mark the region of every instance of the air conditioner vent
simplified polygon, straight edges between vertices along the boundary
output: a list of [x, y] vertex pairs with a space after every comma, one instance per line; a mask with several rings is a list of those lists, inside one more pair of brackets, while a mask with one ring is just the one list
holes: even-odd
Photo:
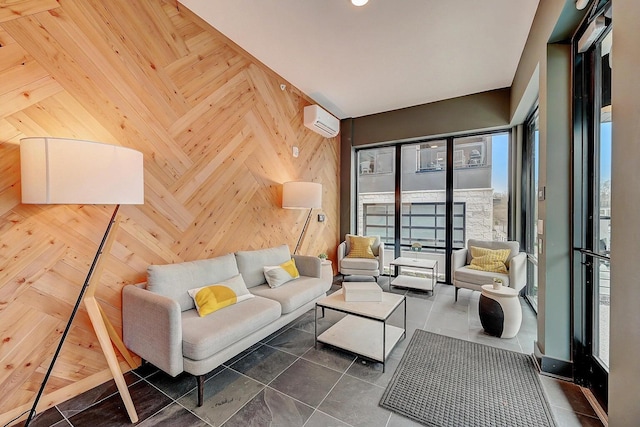
[[323, 136], [330, 138], [337, 136], [340, 128], [340, 121], [329, 113], [317, 105], [312, 105], [304, 107], [304, 125], [315, 132]]

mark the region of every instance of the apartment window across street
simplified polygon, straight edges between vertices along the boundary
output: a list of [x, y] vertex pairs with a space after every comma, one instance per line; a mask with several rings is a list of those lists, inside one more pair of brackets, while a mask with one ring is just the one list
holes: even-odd
[[359, 175], [368, 174], [387, 174], [393, 172], [393, 161], [394, 157], [392, 148], [378, 150], [364, 151], [360, 153], [359, 162]]
[[[453, 153], [453, 161], [454, 167], [459, 168], [485, 166], [486, 162], [487, 142], [485, 137], [477, 137], [463, 143], [458, 143]], [[446, 146], [436, 143], [424, 143], [416, 146], [418, 153], [416, 170], [422, 172], [443, 170], [446, 165]]]

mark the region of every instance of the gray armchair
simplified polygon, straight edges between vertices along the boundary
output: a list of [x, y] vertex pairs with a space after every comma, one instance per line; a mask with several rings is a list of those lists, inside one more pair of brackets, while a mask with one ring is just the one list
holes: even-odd
[[[463, 288], [478, 291], [482, 291], [481, 286], [487, 284], [491, 284], [493, 278], [498, 278], [502, 279], [504, 285], [519, 291], [526, 286], [526, 253], [519, 251], [519, 242], [513, 241], [502, 242], [496, 241], [483, 241], [470, 239], [467, 243], [467, 248], [452, 252], [452, 278], [455, 289], [455, 300], [457, 301], [459, 288]], [[471, 255], [468, 249], [470, 246], [492, 249], [509, 249], [512, 251], [506, 261], [507, 273], [501, 273], [482, 271], [468, 268], [471, 261]]]
[[379, 236], [370, 236], [375, 238], [375, 242], [371, 245], [372, 251], [376, 258], [372, 259], [366, 258], [353, 258], [347, 257], [350, 251], [348, 234], [345, 239], [338, 247], [337, 252], [337, 260], [339, 272], [344, 275], [353, 275], [372, 276], [376, 278], [384, 273], [384, 245]]

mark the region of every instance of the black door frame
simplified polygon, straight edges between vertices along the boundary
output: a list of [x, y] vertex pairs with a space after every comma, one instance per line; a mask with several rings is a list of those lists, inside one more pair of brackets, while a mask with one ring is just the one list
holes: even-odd
[[[523, 139], [522, 156], [521, 187], [520, 191], [521, 197], [521, 205], [520, 218], [523, 218], [520, 229], [522, 238], [522, 246], [527, 255], [527, 284], [525, 292], [525, 298], [536, 313], [538, 312], [537, 303], [532, 300], [529, 292], [533, 281], [533, 273], [529, 266], [535, 262], [532, 259], [532, 254], [535, 250], [535, 242], [538, 237], [533, 231], [533, 226], [532, 221], [538, 221], [532, 217], [533, 208], [538, 199], [538, 195], [534, 188], [534, 167], [532, 154], [533, 150], [533, 133], [530, 128], [537, 119], [539, 124], [539, 103], [537, 100], [535, 105], [525, 120], [523, 128], [526, 134]], [[539, 151], [534, 153], [539, 159]], [[537, 254], [535, 254], [536, 258], [535, 263], [537, 269]]]
[[589, 50], [583, 53], [577, 52], [577, 42], [590, 22], [602, 13], [611, 3], [601, 0], [581, 24], [572, 42], [573, 54], [573, 130], [572, 199], [572, 213], [571, 222], [573, 251], [572, 256], [571, 285], [572, 292], [573, 368], [574, 381], [579, 385], [589, 388], [606, 412], [608, 405], [608, 372], [593, 355], [594, 333], [594, 303], [593, 299], [597, 270], [594, 266], [602, 260], [609, 260], [608, 256], [603, 256], [596, 245], [597, 242], [594, 223], [599, 216], [596, 193], [600, 191], [596, 184], [599, 180], [599, 131], [596, 127], [599, 121], [594, 118], [599, 115], [600, 97], [597, 83], [601, 81], [600, 68], [596, 61], [601, 61], [599, 43], [611, 29], [611, 19], [606, 20], [607, 28]]

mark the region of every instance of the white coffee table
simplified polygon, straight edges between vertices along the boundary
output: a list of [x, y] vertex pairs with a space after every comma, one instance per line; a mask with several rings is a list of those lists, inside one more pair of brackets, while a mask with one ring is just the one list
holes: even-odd
[[[397, 343], [406, 337], [406, 296], [386, 292], [382, 292], [382, 302], [348, 302], [344, 300], [343, 291], [340, 290], [316, 302], [314, 334], [316, 343], [321, 342], [342, 349], [371, 360], [382, 362], [384, 373], [386, 359]], [[318, 318], [318, 308], [332, 310], [348, 314], [324, 332], [318, 336], [317, 330]], [[404, 315], [402, 328], [387, 324], [387, 320], [400, 305], [404, 305]]]
[[[389, 285], [393, 286], [430, 291], [433, 292], [437, 279], [436, 279], [438, 272], [438, 263], [436, 260], [409, 258], [411, 257], [399, 257], [390, 262], [390, 267], [393, 267], [394, 276]], [[407, 267], [432, 271], [431, 272], [431, 279], [420, 277], [411, 276], [398, 274], [398, 269], [402, 267]]]

